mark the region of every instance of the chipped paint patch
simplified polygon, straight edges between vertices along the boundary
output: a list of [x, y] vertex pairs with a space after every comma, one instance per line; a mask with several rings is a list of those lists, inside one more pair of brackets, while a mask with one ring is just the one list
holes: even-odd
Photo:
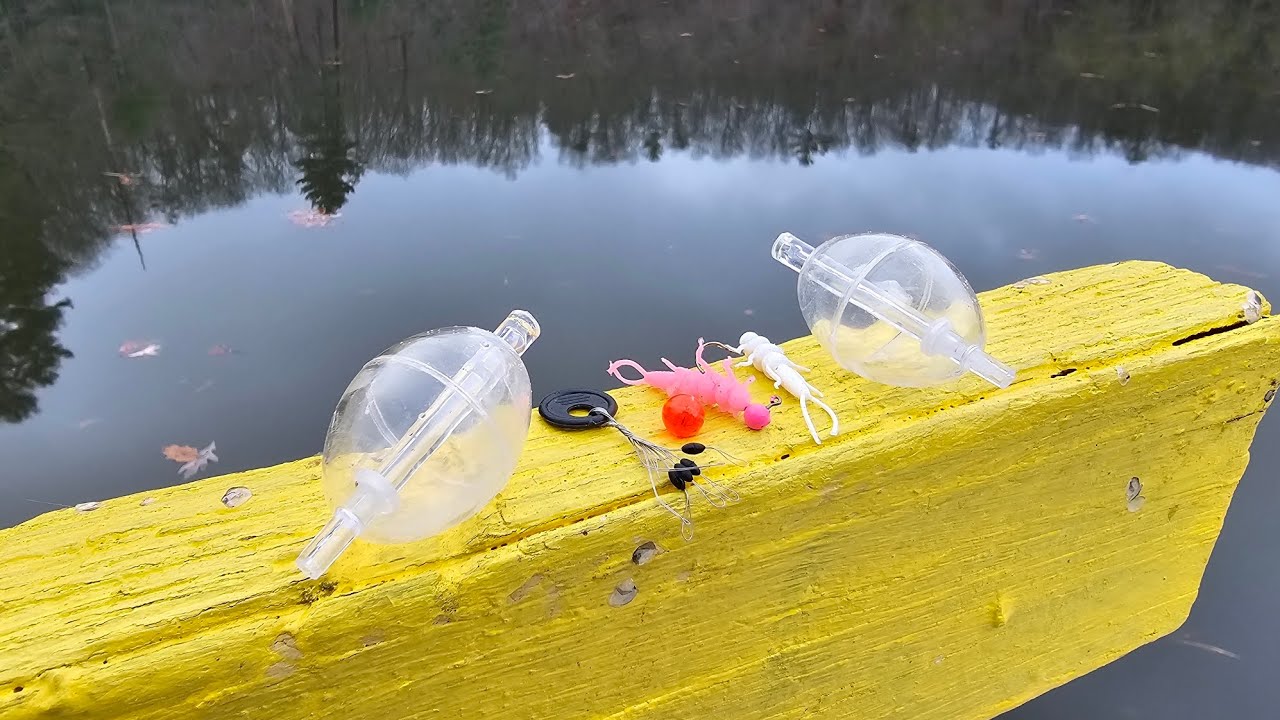
[[994, 600], [990, 607], [991, 619], [991, 623], [993, 627], [1002, 627], [1007, 624], [1009, 615], [1009, 609], [1007, 604], [1001, 593], [997, 592]]
[[1251, 324], [1256, 322], [1262, 318], [1262, 308], [1263, 300], [1261, 294], [1256, 291], [1250, 290], [1247, 294], [1242, 309], [1245, 321]]
[[229, 508], [234, 508], [240, 506], [252, 496], [252, 492], [249, 488], [242, 486], [235, 486], [228, 489], [222, 497], [221, 501], [223, 505]]
[[525, 599], [541, 582], [545, 577], [539, 573], [531, 576], [521, 585], [509, 594], [508, 600], [513, 603], [518, 603]]
[[627, 605], [635, 598], [638, 593], [638, 589], [633, 580], [628, 578], [617, 585], [610, 596], [608, 602], [611, 607], [621, 607]]
[[288, 632], [281, 632], [270, 646], [272, 651], [286, 660], [295, 660], [301, 657], [303, 653], [297, 648], [296, 640], [292, 634]]
[[1024, 289], [1032, 285], [1046, 285], [1051, 283], [1050, 280], [1041, 276], [1036, 276], [1016, 282], [1011, 286], [1017, 289]]
[[1126, 488], [1126, 494], [1127, 508], [1129, 512], [1138, 512], [1144, 506], [1146, 499], [1141, 493], [1143, 488], [1142, 483], [1138, 477], [1132, 477], [1128, 482]]
[[651, 541], [646, 541], [638, 546], [634, 551], [631, 558], [632, 562], [637, 565], [643, 565], [654, 559], [661, 551], [657, 544]]

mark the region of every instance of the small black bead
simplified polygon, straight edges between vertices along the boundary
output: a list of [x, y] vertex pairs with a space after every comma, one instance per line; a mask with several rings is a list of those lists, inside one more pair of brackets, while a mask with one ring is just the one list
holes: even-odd
[[679, 463], [680, 467], [688, 468], [688, 471], [694, 476], [701, 475], [701, 468], [693, 461], [688, 458], [682, 458]]
[[690, 455], [694, 455], [704, 452], [707, 446], [697, 442], [691, 442], [683, 445], [681, 449], [683, 453]]

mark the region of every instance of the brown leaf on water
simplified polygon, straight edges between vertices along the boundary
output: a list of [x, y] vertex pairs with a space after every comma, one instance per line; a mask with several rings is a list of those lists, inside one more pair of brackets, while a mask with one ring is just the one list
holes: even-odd
[[165, 446], [162, 450], [163, 455], [167, 458], [175, 462], [182, 463], [188, 463], [196, 460], [199, 456], [199, 450], [190, 446], [181, 446], [176, 444]]

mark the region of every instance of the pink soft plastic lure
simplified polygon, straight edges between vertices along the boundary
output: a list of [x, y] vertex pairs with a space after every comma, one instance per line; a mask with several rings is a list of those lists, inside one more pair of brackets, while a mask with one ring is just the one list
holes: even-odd
[[[707, 344], [700, 339], [695, 358], [699, 370], [677, 367], [664, 357], [660, 360], [670, 369], [666, 371], [649, 371], [631, 359], [623, 359], [613, 362], [608, 369], [609, 374], [627, 385], [648, 385], [662, 390], [669, 396], [684, 394], [693, 396], [700, 402], [708, 406], [714, 405], [723, 411], [735, 415], [741, 413], [745, 426], [758, 431], [770, 423], [770, 412], [767, 406], [751, 401], [748, 385], [756, 379], [750, 376], [745, 382], [737, 378], [731, 360], [726, 357], [721, 364], [726, 373], [719, 374], [703, 360], [703, 351]], [[632, 368], [640, 374], [638, 379], [627, 378], [621, 373], [621, 368]]]

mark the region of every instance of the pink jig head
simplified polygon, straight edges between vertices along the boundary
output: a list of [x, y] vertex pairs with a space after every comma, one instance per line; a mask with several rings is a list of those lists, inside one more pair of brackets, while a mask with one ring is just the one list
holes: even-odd
[[[648, 385], [662, 390], [669, 396], [684, 394], [691, 395], [707, 406], [715, 405], [722, 411], [735, 415], [742, 412], [744, 424], [750, 429], [760, 430], [770, 423], [769, 407], [751, 401], [748, 385], [756, 379], [752, 376], [744, 382], [736, 377], [730, 359], [726, 358], [721, 362], [726, 374], [717, 373], [703, 358], [703, 352], [707, 344], [700, 338], [695, 358], [698, 369], [679, 368], [665, 358], [660, 359], [670, 370], [664, 371], [648, 371], [634, 361], [627, 359], [617, 360], [609, 366], [608, 373], [626, 385]], [[630, 368], [639, 373], [639, 379], [629, 379], [621, 373], [621, 368]]]

